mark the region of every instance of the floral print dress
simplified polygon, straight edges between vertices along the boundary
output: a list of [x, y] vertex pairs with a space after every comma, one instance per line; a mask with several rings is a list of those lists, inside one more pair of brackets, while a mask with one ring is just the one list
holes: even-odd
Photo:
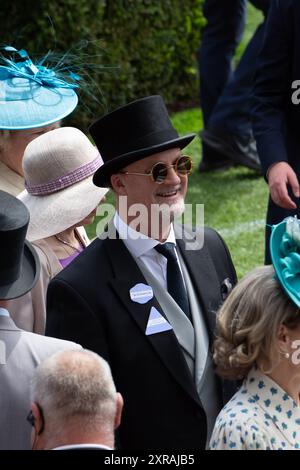
[[290, 396], [275, 382], [254, 366], [249, 373], [239, 390], [220, 412], [217, 418], [209, 446], [211, 450], [291, 450], [300, 449], [300, 408]]

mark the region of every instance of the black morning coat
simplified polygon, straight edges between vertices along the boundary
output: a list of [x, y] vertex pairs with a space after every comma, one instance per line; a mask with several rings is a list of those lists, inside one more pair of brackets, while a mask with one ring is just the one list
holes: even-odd
[[[74, 341], [104, 357], [110, 364], [117, 390], [123, 395], [125, 405], [117, 441], [120, 448], [145, 450], [154, 449], [174, 450], [187, 449], [204, 449], [206, 441], [206, 418], [194, 383], [173, 330], [145, 336], [151, 306], [162, 311], [155, 297], [143, 305], [131, 300], [129, 290], [138, 283], [148, 284], [121, 239], [97, 239], [49, 283], [48, 296], [46, 334]], [[220, 236], [211, 229], [206, 229], [203, 249], [193, 251], [187, 251], [183, 240], [178, 240], [177, 245], [183, 257], [200, 301], [211, 342], [215, 325], [215, 314], [222, 300], [222, 292], [226, 286], [223, 281], [228, 278], [232, 284], [236, 284], [236, 274], [228, 250]], [[218, 381], [224, 402], [234, 393], [235, 384]]]

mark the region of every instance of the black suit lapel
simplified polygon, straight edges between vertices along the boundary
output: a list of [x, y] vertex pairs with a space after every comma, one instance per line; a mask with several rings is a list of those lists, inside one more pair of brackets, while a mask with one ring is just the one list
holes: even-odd
[[221, 288], [215, 267], [208, 251], [204, 243], [203, 247], [199, 250], [196, 251], [192, 250], [186, 250], [185, 245], [185, 241], [181, 239], [177, 239], [177, 245], [189, 271], [194, 287], [201, 301], [203, 308], [203, 313], [210, 331], [211, 340], [215, 326], [215, 312], [217, 311], [222, 300], [221, 295]]
[[173, 330], [146, 336], [145, 333], [150, 313], [152, 307], [155, 307], [162, 315], [162, 310], [155, 297], [143, 305], [131, 300], [129, 292], [132, 287], [139, 283], [148, 284], [134, 260], [126, 248], [122, 240], [106, 240], [104, 241], [108, 255], [110, 259], [114, 275], [110, 283], [111, 287], [122, 303], [124, 307], [130, 314], [144, 336], [150, 342], [164, 364], [176, 380], [191, 397], [200, 405], [199, 398], [192, 378]]

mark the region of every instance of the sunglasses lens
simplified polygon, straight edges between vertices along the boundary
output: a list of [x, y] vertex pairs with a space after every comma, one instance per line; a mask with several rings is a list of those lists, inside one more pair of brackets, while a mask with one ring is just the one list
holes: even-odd
[[155, 165], [154, 165], [152, 169], [152, 176], [154, 181], [158, 183], [159, 183], [163, 182], [166, 178], [167, 177], [168, 167], [163, 163], [159, 163]]
[[180, 156], [174, 165], [169, 166], [163, 163], [158, 163], [153, 166], [151, 172], [153, 180], [158, 183], [162, 183], [167, 177], [168, 169], [173, 166], [178, 176], [184, 176], [190, 174], [192, 169], [192, 161], [190, 157], [186, 156]]
[[182, 156], [177, 160], [176, 165], [177, 174], [181, 175], [182, 176], [190, 174], [192, 169], [192, 161], [190, 157], [186, 156]]

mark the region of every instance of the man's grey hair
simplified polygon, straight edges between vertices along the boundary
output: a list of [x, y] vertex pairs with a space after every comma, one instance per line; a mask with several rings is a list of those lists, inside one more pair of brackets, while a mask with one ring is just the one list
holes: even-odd
[[56, 353], [44, 361], [37, 367], [35, 375], [32, 381], [32, 401], [38, 404], [44, 410], [46, 421], [50, 419], [61, 424], [78, 417], [89, 423], [101, 422], [103, 426], [113, 426], [116, 410], [117, 395], [110, 368], [107, 362], [95, 353], [87, 350], [78, 351], [69, 350]]

